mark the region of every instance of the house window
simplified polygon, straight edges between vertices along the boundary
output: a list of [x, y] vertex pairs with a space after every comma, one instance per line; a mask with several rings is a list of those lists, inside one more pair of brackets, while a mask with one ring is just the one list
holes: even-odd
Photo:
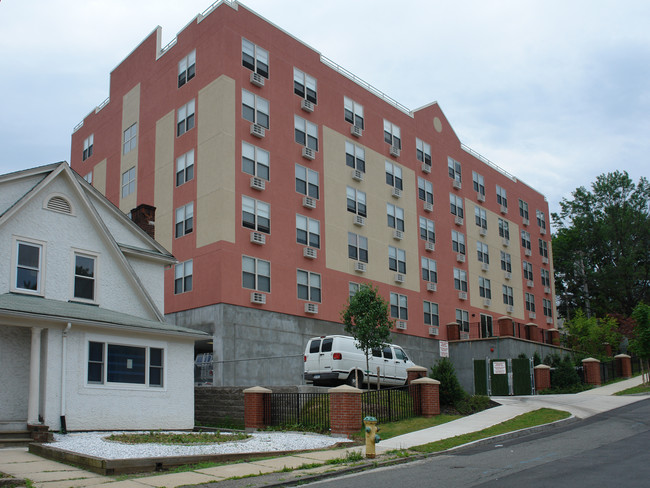
[[135, 192], [135, 184], [136, 170], [134, 166], [122, 174], [121, 196], [124, 198], [131, 194]]
[[356, 189], [348, 186], [346, 190], [347, 198], [347, 209], [348, 211], [363, 217], [367, 217], [366, 202], [366, 193]]
[[390, 303], [391, 317], [400, 320], [408, 320], [408, 303], [407, 296], [400, 294], [390, 292]]
[[480, 206], [475, 206], [475, 221], [476, 225], [480, 227], [480, 228], [487, 229], [487, 225], [486, 210], [479, 207]]
[[194, 151], [193, 149], [188, 152], [184, 154], [177, 158], [176, 165], [176, 186], [180, 186], [185, 183], [192, 180], [194, 175]]
[[259, 231], [259, 232], [270, 233], [270, 204], [263, 202], [242, 195], [242, 224], [244, 227]]
[[392, 163], [388, 161], [385, 161], [386, 182], [388, 185], [401, 190], [403, 189], [402, 182], [402, 172], [401, 167]]
[[294, 68], [294, 93], [307, 100], [315, 104], [317, 103], [317, 83], [316, 79], [308, 75], [296, 68]]
[[465, 270], [454, 268], [454, 288], [459, 291], [467, 292], [467, 273]]
[[497, 203], [505, 208], [507, 208], [508, 204], [507, 203], [507, 193], [505, 189], [497, 185], [496, 186]]
[[16, 271], [15, 288], [19, 291], [26, 291], [30, 292], [41, 293], [42, 257], [43, 245], [29, 242], [17, 241], [16, 254]]
[[469, 315], [468, 311], [463, 310], [459, 309], [456, 309], [456, 322], [460, 327], [460, 331], [463, 332], [469, 333], [470, 330], [469, 325]]
[[543, 287], [550, 287], [550, 275], [549, 271], [543, 268], [540, 268], [541, 282]]
[[433, 205], [433, 189], [432, 182], [425, 180], [424, 178], [418, 177], [418, 198]]
[[493, 337], [493, 319], [491, 315], [480, 314], [481, 334], [481, 338], [489, 337]]
[[74, 290], [73, 295], [75, 299], [79, 299], [93, 301], [95, 300], [95, 293], [96, 275], [95, 271], [96, 265], [96, 257], [88, 255], [75, 253], [74, 284]]
[[270, 125], [269, 102], [265, 99], [245, 90], [242, 90], [242, 117], [250, 122], [257, 124], [269, 129]]
[[462, 181], [461, 166], [460, 162], [455, 160], [448, 156], [448, 171], [449, 177], [461, 183]]
[[490, 280], [482, 277], [479, 277], [479, 294], [481, 298], [491, 299], [491, 285]]
[[431, 302], [427, 301], [423, 301], [424, 324], [430, 326], [439, 326], [438, 304]]
[[510, 236], [509, 233], [509, 223], [503, 219], [499, 218], [498, 220], [499, 232], [499, 236], [501, 237], [509, 240]]
[[269, 152], [242, 141], [242, 171], [246, 173], [263, 179], [269, 182], [270, 176], [270, 157]]
[[401, 150], [401, 135], [399, 127], [384, 119], [384, 138], [385, 142]]
[[295, 115], [294, 118], [295, 141], [300, 144], [316, 151], [318, 151], [318, 126]]
[[320, 274], [310, 272], [301, 270], [297, 270], [297, 293], [298, 299], [316, 302], [321, 302], [321, 278]]
[[137, 384], [153, 387], [162, 387], [163, 383], [164, 361], [163, 363], [164, 352], [162, 348], [132, 346], [120, 344], [114, 344], [90, 341], [88, 352], [88, 366], [87, 383], [92, 384], [106, 384], [110, 383]]
[[473, 183], [473, 188], [477, 193], [482, 195], [485, 196], [485, 194], [484, 177], [476, 172], [472, 171]]
[[540, 239], [539, 240], [539, 251], [541, 256], [545, 258], [548, 258], [548, 245], [547, 241]]
[[543, 313], [545, 317], [552, 317], [552, 308], [551, 301], [547, 299], [543, 299]]
[[394, 228], [400, 231], [404, 231], [404, 210], [401, 208], [391, 204], [387, 202], [387, 223], [390, 228]]
[[191, 101], [181, 107], [177, 111], [177, 137], [182, 135], [193, 128], [195, 124], [195, 100], [191, 100]]
[[431, 146], [418, 138], [416, 138], [416, 156], [419, 161], [423, 162], [429, 166], [431, 166], [432, 162], [431, 155]]
[[511, 256], [510, 254], [503, 251], [500, 251], [501, 259], [501, 269], [506, 272], [510, 272], [512, 271], [511, 264]]
[[525, 293], [525, 302], [526, 310], [530, 312], [535, 312], [535, 310], [534, 295], [530, 293]]
[[363, 262], [368, 263], [368, 241], [366, 237], [348, 232], [348, 254], [349, 258]]
[[362, 172], [365, 172], [365, 150], [361, 147], [354, 144], [346, 141], [345, 143], [346, 153], [346, 165], [354, 169], [356, 169]]
[[503, 301], [504, 304], [509, 306], [513, 306], [514, 301], [513, 300], [513, 291], [512, 287], [504, 285], [502, 285], [502, 289]]
[[520, 199], [519, 202], [519, 212], [521, 217], [525, 219], [529, 219], [528, 203]]
[[489, 264], [489, 252], [488, 245], [479, 241], [477, 241], [477, 253], [478, 261], [482, 263]]
[[422, 279], [427, 282], [437, 283], [437, 264], [435, 260], [424, 257], [422, 257], [421, 261]]
[[541, 229], [546, 230], [545, 214], [541, 211], [536, 209], [536, 213], [537, 223], [540, 228]]
[[176, 264], [175, 267], [174, 294], [179, 294], [192, 291], [193, 283], [193, 260], [188, 260], [188, 261]]
[[187, 82], [188, 82], [195, 76], [196, 66], [196, 50], [194, 50], [180, 61], [178, 65], [178, 89], [182, 86]]
[[296, 236], [297, 243], [316, 248], [320, 248], [320, 222], [316, 220], [299, 215], [296, 215]]
[[466, 252], [465, 243], [465, 239], [464, 234], [454, 230], [452, 230], [452, 248], [453, 252], [459, 253], [464, 255]]
[[295, 167], [295, 188], [298, 193], [317, 199], [319, 198], [319, 173], [315, 171], [296, 164]]
[[125, 130], [123, 134], [123, 154], [126, 154], [137, 147], [137, 123], [135, 123]]
[[521, 233], [521, 241], [522, 247], [523, 247], [528, 250], [531, 250], [531, 248], [530, 233], [526, 231], [522, 230]]
[[94, 134], [92, 134], [84, 140], [83, 147], [83, 151], [82, 160], [84, 161], [89, 158], [93, 154], [94, 138]]
[[451, 214], [461, 218], [464, 216], [463, 209], [463, 199], [453, 194], [450, 194], [450, 208]]
[[251, 289], [261, 292], [270, 292], [270, 262], [268, 261], [246, 256], [242, 256], [242, 284], [243, 288]]
[[420, 238], [431, 243], [435, 243], [435, 223], [432, 221], [423, 217], [419, 217], [420, 233]]
[[344, 117], [346, 121], [360, 128], [360, 129], [364, 129], [364, 113], [363, 106], [354, 101], [348, 97], [344, 97]]
[[242, 39], [242, 65], [247, 68], [257, 73], [265, 78], [269, 79], [269, 57], [268, 52], [251, 42], [243, 38]]
[[396, 248], [392, 246], [389, 246], [389, 269], [403, 274], [406, 273], [406, 255], [403, 249]]
[[526, 261], [523, 261], [523, 271], [524, 279], [528, 280], [533, 281], [533, 267], [531, 263]]
[[86, 182], [90, 184], [92, 184], [92, 172], [90, 172], [83, 177]]
[[360, 287], [359, 283], [351, 282], [349, 282], [349, 297], [352, 297], [359, 291]]
[[181, 207], [176, 209], [175, 232], [175, 237], [181, 237], [190, 233], [193, 231], [193, 202]]

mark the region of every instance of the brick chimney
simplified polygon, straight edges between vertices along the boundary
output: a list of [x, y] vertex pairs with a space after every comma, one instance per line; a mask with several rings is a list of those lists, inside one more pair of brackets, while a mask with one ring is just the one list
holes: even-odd
[[155, 238], [155, 207], [145, 204], [141, 204], [131, 211], [131, 220], [153, 238]]

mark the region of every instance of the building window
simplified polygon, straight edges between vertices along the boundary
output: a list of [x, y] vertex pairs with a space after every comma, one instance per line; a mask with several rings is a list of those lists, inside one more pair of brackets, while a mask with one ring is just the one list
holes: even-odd
[[452, 230], [452, 248], [453, 252], [459, 253], [464, 255], [466, 253], [465, 242], [465, 238], [464, 234], [454, 230]]
[[42, 257], [43, 245], [29, 242], [17, 241], [17, 245], [16, 250], [17, 254], [16, 263], [16, 271], [15, 288], [19, 291], [26, 291], [30, 292], [41, 293]]
[[84, 161], [89, 158], [93, 154], [94, 138], [94, 134], [92, 134], [84, 140], [83, 147], [83, 151], [82, 160]]
[[191, 101], [181, 107], [177, 111], [177, 137], [182, 135], [193, 128], [195, 124], [195, 100], [191, 100]]
[[389, 246], [389, 269], [403, 274], [406, 273], [406, 254], [403, 249], [392, 247], [394, 246]]
[[460, 197], [450, 193], [450, 208], [451, 214], [461, 218], [463, 218], [464, 214], [463, 209], [463, 199]]
[[368, 241], [366, 237], [348, 232], [348, 254], [349, 258], [363, 262], [368, 263]]
[[505, 189], [497, 185], [496, 187], [497, 203], [502, 206], [506, 208], [507, 208], [508, 205], [507, 200], [507, 193]]
[[422, 257], [421, 261], [422, 279], [427, 282], [437, 283], [437, 264], [435, 260], [424, 257]]
[[535, 310], [534, 295], [530, 293], [525, 293], [525, 302], [526, 310], [530, 312], [535, 312]]
[[408, 302], [407, 297], [408, 296], [390, 292], [390, 303], [391, 317], [400, 320], [408, 320]]
[[386, 183], [390, 186], [398, 189], [399, 190], [403, 190], [402, 181], [402, 172], [401, 167], [392, 163], [386, 160], [385, 163]]
[[431, 146], [418, 138], [416, 138], [416, 156], [418, 160], [430, 166], [431, 166], [432, 162], [431, 155]]
[[463, 332], [469, 333], [470, 330], [469, 325], [469, 315], [468, 311], [463, 310], [459, 309], [456, 309], [456, 322], [460, 327], [460, 331]]
[[438, 304], [431, 302], [427, 301], [423, 301], [424, 324], [430, 326], [439, 326]]
[[524, 248], [530, 251], [531, 249], [530, 233], [526, 231], [522, 230], [521, 233], [521, 243]]
[[519, 212], [521, 217], [527, 220], [529, 219], [528, 203], [520, 199], [519, 202]]
[[448, 171], [449, 177], [461, 183], [462, 183], [461, 164], [457, 161], [448, 156]]
[[394, 228], [400, 231], [404, 231], [404, 210], [401, 208], [391, 204], [387, 202], [387, 223], [390, 228]]
[[510, 254], [503, 251], [500, 251], [501, 257], [501, 269], [506, 272], [510, 272], [512, 271], [511, 264], [511, 256]]
[[548, 258], [548, 242], [542, 239], [539, 239], [539, 251], [541, 256], [545, 258]]
[[263, 179], [269, 182], [270, 176], [270, 157], [269, 152], [242, 141], [242, 171], [246, 173]]
[[74, 290], [73, 295], [75, 299], [94, 301], [95, 300], [96, 278], [95, 267], [96, 269], [96, 257], [88, 255], [75, 253], [74, 284]]
[[265, 78], [269, 79], [269, 57], [268, 52], [251, 42], [243, 38], [242, 39], [242, 65], [247, 68], [257, 73]]
[[301, 270], [297, 270], [297, 291], [298, 299], [316, 302], [321, 302], [321, 278], [320, 274], [310, 272]]
[[503, 303], [508, 306], [513, 306], [514, 301], [513, 300], [513, 291], [512, 287], [504, 285], [502, 285], [502, 287]]
[[295, 115], [294, 118], [295, 141], [300, 144], [316, 151], [318, 151], [318, 126]]
[[184, 154], [177, 158], [176, 165], [176, 186], [180, 186], [185, 183], [192, 180], [194, 175], [194, 151], [193, 149], [188, 152]]
[[545, 317], [552, 317], [552, 308], [551, 301], [547, 299], [543, 299], [543, 313]]
[[418, 177], [418, 198], [433, 205], [433, 189], [432, 182], [425, 180], [424, 178]]
[[90, 341], [89, 344], [87, 382], [91, 384], [105, 384], [109, 383], [138, 384], [153, 387], [163, 387], [164, 362], [163, 364], [164, 350], [161, 348], [133, 346]]
[[399, 127], [384, 119], [384, 138], [385, 142], [401, 150], [401, 135]]
[[83, 177], [86, 182], [90, 184], [92, 184], [92, 172], [90, 172]]
[[125, 130], [123, 134], [123, 154], [126, 154], [137, 147], [137, 123], [135, 123]]
[[467, 292], [467, 273], [465, 270], [454, 268], [454, 288], [459, 291]]
[[509, 233], [509, 223], [503, 219], [499, 218], [498, 220], [499, 232], [499, 236], [501, 237], [509, 240], [510, 236]]
[[484, 338], [493, 336], [493, 319], [491, 315], [482, 314], [480, 315], [481, 333], [481, 337]]
[[135, 186], [136, 170], [134, 166], [122, 174], [121, 194], [122, 198], [124, 198], [129, 195], [135, 192]]
[[348, 186], [346, 190], [347, 198], [347, 209], [348, 211], [363, 217], [367, 217], [366, 202], [366, 193], [356, 189]]
[[482, 195], [485, 196], [485, 194], [484, 177], [476, 172], [472, 171], [473, 183], [473, 188], [477, 193]]
[[192, 291], [193, 281], [193, 262], [194, 261], [190, 260], [185, 262], [176, 264], [175, 267], [174, 294], [179, 294]]
[[349, 282], [349, 297], [353, 297], [359, 290], [360, 289], [360, 285], [357, 283], [353, 282]]
[[423, 217], [419, 217], [420, 231], [420, 238], [431, 243], [435, 243], [435, 223], [432, 221]]
[[182, 86], [187, 82], [188, 82], [195, 76], [196, 66], [196, 50], [194, 50], [180, 61], [178, 65], [178, 89]]
[[491, 284], [490, 280], [482, 277], [479, 277], [479, 294], [481, 298], [491, 299]]
[[365, 172], [365, 150], [361, 147], [354, 144], [346, 141], [345, 143], [346, 153], [346, 165], [354, 169], [356, 169], [362, 172]]
[[489, 264], [489, 250], [488, 245], [479, 241], [477, 241], [477, 253], [478, 261], [482, 263]]
[[255, 290], [261, 292], [270, 292], [270, 262], [268, 261], [246, 256], [242, 256], [242, 284], [243, 288]]
[[545, 214], [541, 211], [536, 209], [536, 213], [537, 223], [540, 228], [541, 229], [546, 230]]
[[186, 205], [176, 209], [175, 232], [175, 237], [181, 237], [190, 233], [193, 231], [193, 202]]
[[294, 93], [307, 100], [315, 104], [317, 103], [317, 83], [316, 79], [308, 75], [296, 68], [294, 68]]
[[550, 287], [550, 275], [549, 271], [541, 267], [540, 272], [541, 278], [541, 282], [543, 287]]
[[242, 117], [250, 122], [254, 123], [269, 129], [270, 125], [269, 102], [266, 100], [245, 90], [242, 90]]
[[316, 220], [299, 215], [296, 215], [296, 239], [297, 243], [316, 248], [320, 248], [320, 222]]
[[364, 113], [363, 106], [354, 101], [348, 97], [344, 97], [344, 117], [346, 121], [352, 124], [361, 129], [364, 129]]
[[266, 233], [270, 233], [270, 204], [263, 202], [242, 195], [242, 225], [247, 228]]
[[296, 164], [295, 167], [295, 184], [296, 192], [317, 199], [319, 198], [319, 173], [315, 171]]
[[533, 267], [531, 263], [526, 261], [523, 261], [523, 271], [524, 279], [526, 280], [533, 281]]
[[475, 221], [476, 225], [482, 228], [487, 230], [487, 221], [486, 210], [479, 207], [480, 206], [475, 206]]

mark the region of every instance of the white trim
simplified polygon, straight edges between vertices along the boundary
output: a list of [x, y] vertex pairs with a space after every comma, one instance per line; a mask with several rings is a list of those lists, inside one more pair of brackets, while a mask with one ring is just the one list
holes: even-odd
[[[70, 291], [69, 295], [71, 301], [83, 303], [95, 304], [99, 304], [98, 294], [99, 296], [99, 287], [98, 285], [100, 253], [81, 249], [74, 247], [70, 249], [71, 253], [71, 265], [72, 277], [69, 289]], [[74, 294], [76, 271], [75, 272], [76, 264], [76, 256], [78, 255], [94, 259], [94, 274], [93, 278], [94, 282], [93, 300], [84, 299], [76, 296]]]
[[[11, 266], [11, 273], [10, 292], [40, 296], [44, 296], [45, 292], [44, 290], [45, 286], [46, 241], [43, 241], [31, 238], [14, 235], [12, 235]], [[18, 261], [18, 243], [32, 244], [36, 246], [40, 246], [39, 261], [39, 277], [36, 291], [29, 290], [22, 288], [18, 288], [16, 285]]]

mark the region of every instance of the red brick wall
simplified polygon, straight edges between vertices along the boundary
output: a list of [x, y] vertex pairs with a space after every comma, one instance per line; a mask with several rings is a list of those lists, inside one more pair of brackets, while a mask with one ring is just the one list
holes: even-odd
[[592, 358], [588, 358], [582, 361], [584, 370], [584, 376], [586, 384], [595, 385], [601, 385], [602, 381], [600, 371], [600, 361]]
[[330, 399], [330, 426], [332, 435], [343, 435], [347, 436], [360, 430], [362, 426], [361, 395], [361, 390], [354, 388], [345, 386], [329, 389]]
[[543, 365], [539, 365], [534, 368], [535, 389], [539, 392], [551, 388], [550, 373], [550, 367]]
[[266, 412], [270, 411], [270, 398], [271, 390], [266, 389], [259, 387], [256, 387], [244, 390], [244, 408], [245, 426], [246, 430], [264, 429], [268, 424]]

